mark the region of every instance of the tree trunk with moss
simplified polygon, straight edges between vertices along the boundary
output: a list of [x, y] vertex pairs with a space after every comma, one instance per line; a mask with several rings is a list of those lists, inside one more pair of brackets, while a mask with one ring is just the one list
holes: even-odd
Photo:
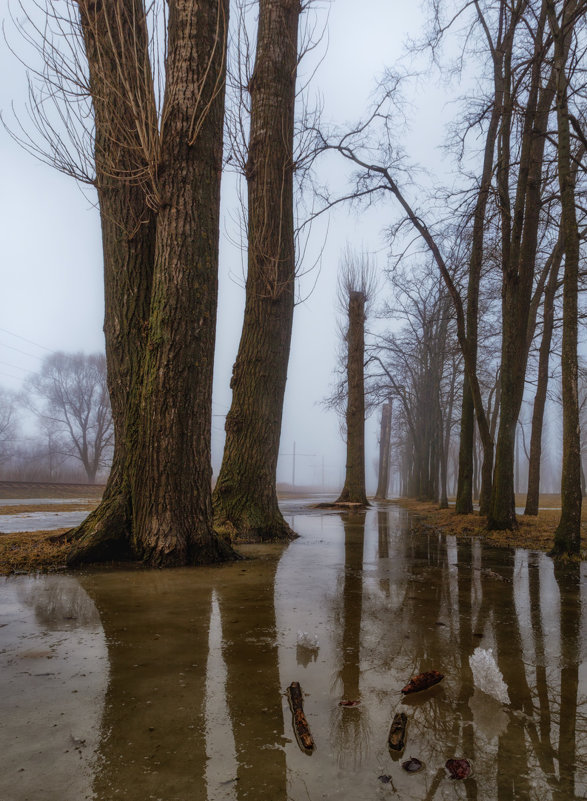
[[345, 483], [337, 503], [347, 502], [356, 503], [366, 506], [367, 502], [365, 483], [365, 437], [364, 432], [365, 414], [364, 363], [365, 354], [364, 337], [366, 296], [362, 291], [350, 291], [348, 299], [347, 364], [347, 385], [348, 389], [346, 417], [346, 444], [347, 450]]
[[[156, 115], [148, 53], [148, 34], [141, 0], [118, 0], [110, 4], [78, 3], [89, 70], [95, 120], [95, 165], [102, 234], [104, 269], [105, 311], [104, 327], [109, 389], [115, 433], [113, 462], [101, 503], [72, 534], [73, 544], [67, 560], [70, 565], [131, 556], [130, 534], [132, 526], [131, 474], [136, 447], [141, 382], [150, 302], [155, 242], [156, 216], [148, 204], [145, 186], [139, 176], [144, 175], [147, 168], [137, 130], [135, 101], [156, 131]], [[121, 91], [120, 73], [123, 63], [129, 84], [128, 91]], [[129, 42], [133, 42], [133, 66], [127, 64]]]
[[160, 194], [162, 202], [158, 218], [152, 293], [144, 371], [136, 465], [133, 474], [133, 548], [144, 561], [157, 566], [204, 563], [222, 559], [227, 547], [213, 534], [211, 490], [211, 422], [212, 384], [216, 315], [220, 190], [222, 159], [224, 103], [224, 76], [228, 14], [228, 0], [204, 2], [170, 2], [161, 160]]
[[581, 478], [580, 428], [578, 394], [578, 290], [580, 243], [575, 204], [575, 185], [572, 167], [568, 105], [568, 83], [566, 67], [572, 33], [572, 26], [579, 6], [585, 14], [585, 3], [578, 3], [574, 0], [563, 3], [560, 24], [556, 14], [556, 6], [553, 0], [548, 0], [548, 16], [555, 47], [554, 58], [554, 68], [556, 76], [556, 101], [558, 136], [558, 166], [562, 216], [561, 223], [563, 234], [565, 257], [563, 288], [563, 327], [561, 361], [562, 374], [563, 428], [563, 450], [561, 492], [562, 513], [555, 535], [552, 553], [556, 555], [575, 555], [581, 552], [581, 515], [582, 501]]
[[244, 319], [240, 343], [231, 381], [232, 401], [226, 420], [226, 438], [223, 460], [214, 492], [215, 529], [233, 539], [264, 541], [289, 539], [294, 535], [279, 511], [276, 488], [276, 474], [293, 318], [295, 281], [295, 257], [293, 203], [293, 145], [296, 72], [298, 55], [298, 24], [301, 7], [299, 0], [260, 0], [256, 58], [251, 84], [251, 119], [246, 174], [248, 190], [248, 268]]
[[[232, 556], [232, 552], [212, 534], [210, 443], [212, 366], [216, 311], [220, 184], [228, 3], [223, 0], [174, 0], [169, 4], [165, 99], [160, 132], [157, 128], [152, 74], [149, 65], [144, 5], [136, 0], [118, 0], [113, 4], [80, 3], [96, 120], [96, 165], [104, 244], [106, 303], [105, 335], [116, 438], [114, 464], [103, 502], [75, 534], [70, 564], [130, 555], [157, 566], [211, 562]], [[156, 219], [149, 207], [158, 205]]]

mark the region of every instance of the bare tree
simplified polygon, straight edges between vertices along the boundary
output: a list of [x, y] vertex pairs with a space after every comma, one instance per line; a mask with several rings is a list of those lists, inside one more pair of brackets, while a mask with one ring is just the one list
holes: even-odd
[[555, 79], [558, 138], [558, 175], [560, 190], [561, 216], [565, 258], [563, 289], [563, 327], [561, 360], [562, 374], [563, 424], [563, 461], [561, 485], [562, 515], [555, 534], [553, 553], [557, 555], [579, 554], [581, 549], [581, 511], [582, 505], [580, 431], [578, 385], [578, 285], [580, 250], [580, 241], [576, 210], [575, 179], [572, 162], [569, 110], [569, 85], [568, 60], [574, 29], [583, 19], [587, 10], [587, 4], [578, 0], [566, 0], [558, 4], [551, 0], [546, 0], [549, 26], [554, 42], [553, 74]]
[[[222, 163], [228, 0], [172, 0], [168, 3], [121, 0], [98, 4], [87, 0], [64, 4], [45, 0], [46, 21], [32, 29], [44, 64], [31, 106], [40, 142], [36, 152], [63, 170], [97, 186], [102, 226], [106, 301], [105, 332], [109, 380], [116, 437], [113, 469], [101, 505], [74, 533], [70, 564], [130, 554], [158, 566], [216, 561], [232, 556], [232, 551], [213, 534], [212, 522], [210, 444], [212, 372], [216, 314], [220, 183]], [[56, 131], [54, 117], [66, 124]], [[53, 102], [58, 111], [52, 116], [48, 110]]]
[[16, 436], [18, 420], [17, 415], [17, 400], [14, 394], [6, 390], [0, 388], [0, 464], [6, 462], [13, 453]]
[[338, 295], [339, 305], [346, 317], [346, 322], [343, 334], [345, 342], [346, 402], [345, 422], [346, 444], [346, 468], [344, 485], [336, 503], [356, 503], [366, 507], [367, 503], [365, 480], [365, 383], [364, 374], [365, 352], [365, 322], [369, 304], [373, 299], [376, 287], [373, 266], [365, 253], [357, 255], [348, 247], [342, 259], [339, 271]]
[[29, 377], [25, 383], [27, 405], [37, 416], [43, 428], [49, 434], [50, 454], [73, 458], [82, 463], [89, 483], [95, 483], [98, 471], [109, 465], [113, 440], [113, 423], [107, 386], [106, 359], [103, 354], [70, 354], [58, 352], [45, 358], [39, 372]]
[[296, 267], [293, 196], [294, 184], [294, 133], [299, 17], [303, 7], [298, 0], [260, 0], [255, 66], [247, 88], [250, 93], [250, 130], [245, 167], [248, 195], [248, 263], [245, 310], [241, 338], [231, 380], [232, 403], [226, 418], [226, 438], [223, 459], [214, 493], [215, 527], [231, 537], [260, 540], [291, 538], [292, 534], [277, 505], [276, 473], [294, 308]]

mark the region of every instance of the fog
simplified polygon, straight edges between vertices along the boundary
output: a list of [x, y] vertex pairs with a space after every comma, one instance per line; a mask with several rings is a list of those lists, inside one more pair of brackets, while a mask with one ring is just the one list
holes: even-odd
[[[43, 356], [54, 350], [95, 352], [103, 349], [103, 297], [100, 228], [93, 190], [80, 187], [71, 179], [32, 159], [2, 129], [3, 179], [0, 194], [0, 216], [4, 286], [0, 298], [0, 386], [17, 391], [28, 372], [38, 370]], [[341, 487], [344, 476], [345, 451], [336, 414], [321, 405], [332, 384], [338, 343], [336, 296], [337, 265], [346, 244], [372, 253], [379, 272], [382, 294], [388, 254], [382, 232], [399, 214], [390, 203], [357, 213], [341, 206], [314, 222], [301, 270], [310, 270], [300, 281], [298, 293], [303, 300], [296, 309], [278, 469], [278, 483], [293, 483], [304, 485]], [[413, 83], [405, 108], [406, 122], [397, 134], [410, 159], [430, 172], [420, 180], [434, 182], [450, 165], [441, 149], [455, 107], [452, 102], [463, 87], [444, 85], [439, 75], [424, 62], [413, 61], [405, 38], [422, 36], [423, 12], [410, 0], [387, 3], [376, 0], [338, 0], [318, 7], [317, 16], [327, 30], [321, 46], [301, 69], [300, 84], [317, 68], [308, 92], [323, 99], [323, 122], [341, 124], [358, 119], [365, 111], [386, 65], [400, 64], [405, 71], [425, 70]], [[230, 405], [229, 382], [239, 340], [244, 302], [243, 258], [238, 246], [237, 205], [234, 176], [226, 174], [223, 186], [218, 317], [213, 412], [213, 468], [216, 475], [222, 458], [224, 416]], [[25, 120], [27, 99], [24, 68], [6, 46], [0, 53], [0, 106], [7, 121], [12, 118], [11, 107]], [[366, 457], [368, 491], [375, 489], [378, 413], [367, 420]], [[343, 183], [348, 167], [330, 157], [319, 166], [319, 182]], [[17, 47], [17, 35], [10, 20], [6, 23], [8, 40]]]

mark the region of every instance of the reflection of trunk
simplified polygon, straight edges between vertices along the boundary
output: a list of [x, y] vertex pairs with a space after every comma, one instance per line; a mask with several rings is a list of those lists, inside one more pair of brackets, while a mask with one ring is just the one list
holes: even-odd
[[560, 778], [560, 791], [558, 795], [560, 801], [575, 798], [576, 724], [579, 680], [581, 617], [581, 569], [579, 563], [570, 562], [564, 565], [555, 563], [555, 575], [560, 593], [560, 601], [561, 627], [560, 631], [561, 651], [561, 669], [560, 684], [561, 690], [559, 739], [558, 744], [558, 755]]
[[[342, 610], [343, 622], [340, 651], [342, 659], [337, 678], [341, 685], [342, 698], [348, 700], [356, 700], [360, 698], [360, 685], [361, 665], [360, 660], [363, 583], [363, 560], [365, 525], [364, 515], [342, 515], [345, 539], [344, 583], [342, 590]], [[355, 708], [336, 708], [334, 713], [332, 743], [336, 750], [341, 767], [350, 762], [355, 769], [361, 766], [365, 753], [365, 746], [368, 736], [366, 710], [360, 706]]]
[[375, 500], [383, 500], [387, 499], [389, 480], [390, 450], [391, 434], [392, 406], [392, 401], [383, 404], [381, 418], [379, 460], [379, 470], [378, 483]]
[[[226, 695], [229, 714], [232, 722], [238, 766], [235, 789], [237, 799], [252, 799], [259, 798], [285, 801], [287, 794], [285, 753], [281, 745], [284, 728], [282, 705], [283, 689], [280, 685], [274, 597], [275, 572], [278, 564], [277, 559], [263, 559], [256, 563], [254, 577], [249, 586], [224, 582], [217, 592], [222, 623], [223, 654], [227, 671]], [[267, 747], [275, 745], [275, 749], [268, 753]]]
[[365, 293], [358, 291], [350, 291], [348, 299], [348, 322], [347, 343], [348, 347], [347, 364], [347, 382], [348, 390], [346, 420], [347, 451], [345, 484], [337, 502], [353, 502], [367, 505], [365, 478], [364, 424], [365, 420], [364, 377], [364, 351]]
[[543, 423], [549, 376], [549, 361], [554, 319], [554, 301], [562, 255], [562, 242], [559, 236], [559, 240], [552, 255], [552, 264], [547, 286], [545, 290], [543, 309], [543, 331], [539, 354], [537, 386], [533, 409], [527, 493], [525, 515], [537, 515], [539, 506], [541, 451]]
[[226, 419], [226, 440], [223, 460], [214, 495], [215, 527], [231, 536], [257, 540], [288, 539], [293, 535], [277, 507], [276, 474], [294, 307], [295, 256], [293, 206], [293, 147], [298, 21], [302, 6], [298, 0], [260, 0], [256, 58], [253, 76], [249, 85], [251, 96], [250, 135], [246, 171], [248, 186], [248, 268], [245, 311], [241, 338], [231, 381], [233, 394], [231, 407]]
[[102, 725], [103, 736], [94, 781], [94, 794], [101, 799], [124, 797], [132, 787], [133, 797], [146, 799], [159, 797], [192, 798], [194, 786], [205, 786], [206, 750], [205, 692], [210, 610], [210, 590], [184, 576], [173, 576], [169, 573], [148, 575], [143, 573], [124, 580], [119, 573], [81, 576], [80, 583], [93, 600], [99, 612], [108, 647], [109, 682]]
[[541, 751], [544, 755], [544, 763], [540, 762], [547, 774], [554, 774], [553, 751], [550, 739], [551, 735], [551, 716], [546, 665], [545, 641], [541, 616], [540, 591], [540, 561], [542, 557], [538, 554], [534, 554], [534, 559], [529, 566], [529, 589], [530, 611], [534, 642], [536, 665], [536, 687], [539, 704], [539, 730]]

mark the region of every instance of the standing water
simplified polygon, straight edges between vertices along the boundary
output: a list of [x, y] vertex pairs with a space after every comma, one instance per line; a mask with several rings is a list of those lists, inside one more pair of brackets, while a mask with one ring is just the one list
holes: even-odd
[[[4, 579], [0, 585], [1, 754], [0, 797], [3, 801], [242, 801], [299, 801], [377, 799], [573, 800], [587, 794], [586, 635], [581, 594], [585, 565], [557, 566], [542, 553], [491, 549], [479, 543], [412, 531], [408, 515], [395, 507], [373, 507], [364, 514], [323, 512], [290, 502], [283, 510], [300, 537], [288, 546], [247, 546], [248, 561], [213, 567], [162, 571], [130, 569]], [[285, 690], [295, 680], [302, 686], [305, 713], [316, 747], [310, 755], [302, 751], [296, 739]], [[404, 696], [400, 691], [412, 676], [433, 669], [445, 674], [444, 680], [425, 692]], [[404, 752], [389, 751], [387, 739], [392, 719], [400, 711], [408, 717]], [[450, 778], [444, 763], [452, 758], [469, 760], [473, 775], [463, 780]], [[401, 767], [410, 757], [422, 761], [424, 769], [410, 773]]]

